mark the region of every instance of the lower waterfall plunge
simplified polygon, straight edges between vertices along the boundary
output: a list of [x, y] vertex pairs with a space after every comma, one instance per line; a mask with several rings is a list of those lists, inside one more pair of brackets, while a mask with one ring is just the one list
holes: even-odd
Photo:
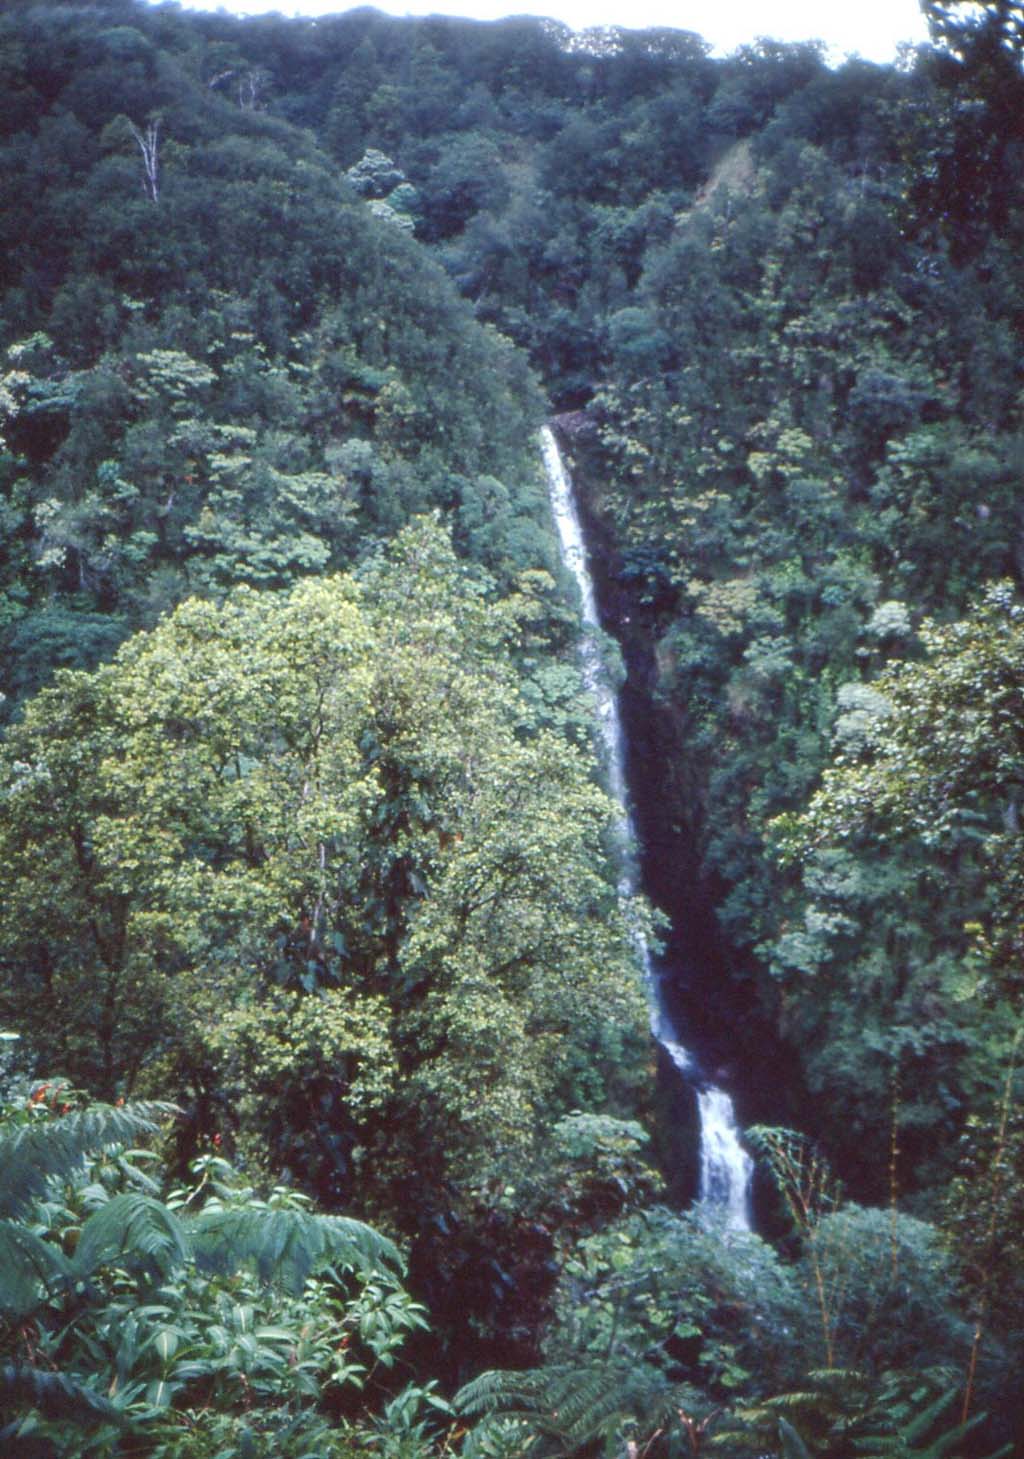
[[[741, 1145], [730, 1096], [698, 1077], [691, 1055], [680, 1041], [662, 1001], [659, 975], [645, 941], [638, 946], [648, 994], [652, 1034], [680, 1075], [695, 1086], [700, 1128], [700, 1200], [735, 1229], [750, 1229], [749, 1196], [753, 1162]], [[551, 429], [544, 427], [541, 440], [552, 510], [559, 536], [562, 559], [573, 574], [579, 588], [584, 630], [580, 650], [584, 681], [593, 699], [611, 792], [621, 808], [625, 844], [636, 842], [626, 784], [624, 735], [617, 698], [608, 681], [601, 658], [597, 634], [600, 629], [595, 593], [572, 485]], [[623, 892], [628, 894], [635, 888], [628, 865], [623, 878]]]

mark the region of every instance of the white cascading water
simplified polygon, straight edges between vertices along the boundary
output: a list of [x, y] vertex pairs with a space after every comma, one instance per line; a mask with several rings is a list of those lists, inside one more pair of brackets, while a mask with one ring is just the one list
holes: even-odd
[[[541, 440], [550, 498], [564, 561], [575, 578], [580, 592], [584, 630], [580, 651], [584, 682], [593, 698], [610, 788], [622, 811], [622, 824], [627, 846], [635, 844], [635, 832], [629, 808], [625, 771], [625, 745], [617, 698], [608, 681], [599, 646], [600, 621], [572, 484], [551, 429], [544, 427]], [[750, 1230], [749, 1199], [752, 1162], [740, 1142], [731, 1099], [721, 1088], [698, 1084], [697, 1097], [700, 1125], [700, 1200], [735, 1229]], [[660, 997], [659, 979], [645, 941], [640, 939], [638, 945], [650, 1005], [652, 1034], [681, 1074], [693, 1081], [693, 1060], [678, 1038]], [[628, 855], [622, 891], [629, 895], [634, 889]]]

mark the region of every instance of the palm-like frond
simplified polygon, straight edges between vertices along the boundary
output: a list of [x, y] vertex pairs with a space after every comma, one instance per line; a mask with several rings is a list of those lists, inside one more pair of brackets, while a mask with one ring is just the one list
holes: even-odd
[[18, 1317], [28, 1313], [38, 1305], [41, 1295], [59, 1278], [65, 1274], [67, 1265], [59, 1248], [42, 1240], [24, 1225], [0, 1219], [0, 1310], [9, 1316]]
[[255, 1268], [262, 1281], [275, 1283], [298, 1293], [311, 1272], [330, 1264], [362, 1271], [386, 1267], [396, 1274], [402, 1270], [402, 1259], [395, 1244], [366, 1224], [350, 1218], [312, 1214], [298, 1209], [275, 1209], [257, 1206], [213, 1208], [199, 1212], [188, 1224], [188, 1233], [197, 1264], [204, 1270], [228, 1273], [246, 1265]]
[[163, 1122], [176, 1112], [174, 1105], [160, 1102], [135, 1102], [125, 1107], [97, 1104], [54, 1120], [36, 1121], [8, 1130], [0, 1136], [0, 1218], [17, 1218], [27, 1213], [35, 1202], [44, 1195], [53, 1177], [69, 1177], [89, 1155], [131, 1143], [141, 1135], [155, 1132]]
[[188, 1243], [186, 1232], [176, 1215], [160, 1201], [138, 1192], [129, 1192], [115, 1196], [90, 1215], [82, 1227], [72, 1265], [74, 1276], [88, 1277], [102, 1264], [126, 1266], [156, 1279], [165, 1277], [186, 1259]]
[[0, 1365], [0, 1411], [36, 1410], [47, 1417], [70, 1420], [85, 1425], [120, 1419], [119, 1411], [110, 1401], [83, 1383], [65, 1374], [42, 1370], [31, 1365], [8, 1362]]

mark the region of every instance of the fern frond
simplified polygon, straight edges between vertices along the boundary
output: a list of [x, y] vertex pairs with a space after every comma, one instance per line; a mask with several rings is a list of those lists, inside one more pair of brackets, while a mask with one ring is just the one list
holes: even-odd
[[131, 1143], [141, 1135], [155, 1133], [163, 1122], [176, 1112], [175, 1106], [160, 1102], [138, 1102], [122, 1107], [98, 1104], [55, 1119], [28, 1123], [0, 1134], [0, 1218], [16, 1219], [30, 1211], [32, 1204], [46, 1194], [51, 1179], [71, 1176], [89, 1155]]
[[800, 1390], [772, 1396], [764, 1400], [762, 1406], [765, 1411], [770, 1412], [778, 1410], [793, 1411], [820, 1411], [825, 1405], [825, 1396], [820, 1392]]
[[677, 1393], [661, 1374], [626, 1364], [595, 1364], [588, 1366], [555, 1365], [526, 1372], [491, 1371], [480, 1375], [459, 1391], [454, 1403], [461, 1414], [476, 1417], [498, 1413], [524, 1422], [533, 1430], [540, 1452], [571, 1455], [599, 1441], [619, 1436], [624, 1428], [638, 1426], [649, 1432], [676, 1418]]
[[83, 1383], [65, 1374], [45, 1371], [29, 1365], [8, 1362], [0, 1365], [0, 1410], [13, 1411], [34, 1409], [46, 1417], [67, 1420], [84, 1425], [120, 1420], [118, 1409], [104, 1397]]
[[403, 1268], [402, 1258], [395, 1244], [363, 1222], [340, 1216], [315, 1215], [298, 1209], [275, 1209], [260, 1206], [212, 1208], [201, 1211], [188, 1223], [188, 1232], [198, 1267], [227, 1274], [245, 1266], [254, 1267], [261, 1280], [298, 1293], [311, 1273], [328, 1265], [341, 1266], [365, 1273], [385, 1268], [397, 1276]]
[[[886, 1432], [854, 1440], [853, 1451], [864, 1459], [945, 1459], [959, 1449], [967, 1435], [984, 1422], [985, 1415], [980, 1414], [937, 1435], [929, 1441], [927, 1436], [957, 1396], [957, 1391], [953, 1389], [941, 1395], [903, 1424], [889, 1422]], [[1013, 1451], [1010, 1444], [989, 1455], [985, 1459], [1003, 1459]], [[888, 1415], [871, 1415], [874, 1421], [884, 1423]]]
[[42, 1240], [26, 1227], [0, 1219], [0, 1310], [11, 1316], [23, 1316], [37, 1306], [43, 1293], [67, 1271], [67, 1264], [59, 1248]]
[[623, 1422], [625, 1404], [621, 1373], [610, 1374], [606, 1369], [591, 1369], [572, 1369], [552, 1372], [545, 1396], [546, 1412], [536, 1415], [536, 1419], [545, 1431], [564, 1440], [563, 1448], [576, 1449]]
[[72, 1272], [79, 1277], [89, 1277], [103, 1264], [125, 1266], [133, 1270], [141, 1270], [153, 1280], [165, 1277], [186, 1259], [188, 1248], [186, 1233], [179, 1219], [160, 1201], [138, 1192], [129, 1192], [115, 1196], [91, 1214], [82, 1227], [72, 1264]]
[[866, 1400], [870, 1382], [864, 1373], [850, 1369], [826, 1368], [814, 1370], [806, 1374], [806, 1381], [818, 1384], [814, 1389], [806, 1388], [772, 1396], [762, 1401], [761, 1408], [766, 1411], [816, 1412], [819, 1416], [829, 1415], [862, 1405]]
[[500, 1411], [504, 1412], [527, 1405], [534, 1406], [541, 1386], [537, 1370], [521, 1371], [489, 1370], [480, 1374], [463, 1387], [456, 1395], [454, 1402], [457, 1411], [466, 1416], [477, 1417]]
[[[925, 1437], [941, 1416], [953, 1403], [956, 1397], [956, 1389], [951, 1389], [938, 1397], [930, 1404], [916, 1415], [903, 1429], [902, 1434], [909, 1447]], [[959, 1438], [960, 1429], [954, 1431]]]
[[857, 1386], [865, 1388], [870, 1385], [871, 1380], [868, 1374], [858, 1369], [840, 1368], [817, 1368], [808, 1372], [807, 1377], [815, 1382], [825, 1385], [847, 1389]]

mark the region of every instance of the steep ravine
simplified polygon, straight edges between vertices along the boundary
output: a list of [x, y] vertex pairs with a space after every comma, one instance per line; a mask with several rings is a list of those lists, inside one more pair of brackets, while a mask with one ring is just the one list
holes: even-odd
[[[684, 1148], [665, 1152], [670, 1175], [680, 1171], [677, 1198], [686, 1199], [694, 1145], [698, 1153], [698, 1195], [704, 1210], [734, 1229], [749, 1229], [751, 1220], [750, 1188], [753, 1165], [739, 1133], [732, 1098], [713, 1074], [696, 1059], [665, 990], [664, 964], [642, 933], [637, 935], [636, 950], [643, 972], [650, 1012], [651, 1032], [658, 1048], [663, 1087], [670, 1090], [682, 1085], [675, 1109], [668, 1110], [661, 1123]], [[627, 773], [627, 738], [616, 688], [608, 680], [601, 647], [601, 623], [590, 566], [590, 548], [577, 506], [575, 489], [553, 432], [545, 427], [541, 441], [550, 500], [563, 563], [575, 581], [579, 595], [582, 626], [580, 653], [583, 676], [591, 698], [608, 787], [620, 807], [622, 837], [627, 848], [635, 845], [637, 837]], [[641, 883], [628, 851], [619, 880], [623, 895], [631, 895]]]
[[[684, 720], [659, 690], [656, 611], [632, 597], [619, 571], [619, 556], [610, 526], [588, 486], [588, 453], [573, 428], [581, 415], [555, 420], [561, 443], [574, 472], [578, 505], [590, 548], [590, 564], [602, 624], [620, 645], [628, 677], [618, 696], [627, 756], [626, 771], [638, 844], [640, 880], [647, 896], [668, 919], [662, 959], [665, 998], [673, 1019], [702, 1074], [732, 1095], [741, 1126], [757, 1123], [796, 1123], [800, 1096], [782, 1073], [793, 1066], [759, 1003], [751, 983], [733, 975], [739, 959], [723, 938], [714, 909], [726, 889], [701, 873], [700, 861], [700, 800], [689, 774]], [[657, 1094], [659, 1155], [670, 1178], [672, 1199], [685, 1203], [698, 1192], [698, 1120], [694, 1093], [663, 1058]]]

